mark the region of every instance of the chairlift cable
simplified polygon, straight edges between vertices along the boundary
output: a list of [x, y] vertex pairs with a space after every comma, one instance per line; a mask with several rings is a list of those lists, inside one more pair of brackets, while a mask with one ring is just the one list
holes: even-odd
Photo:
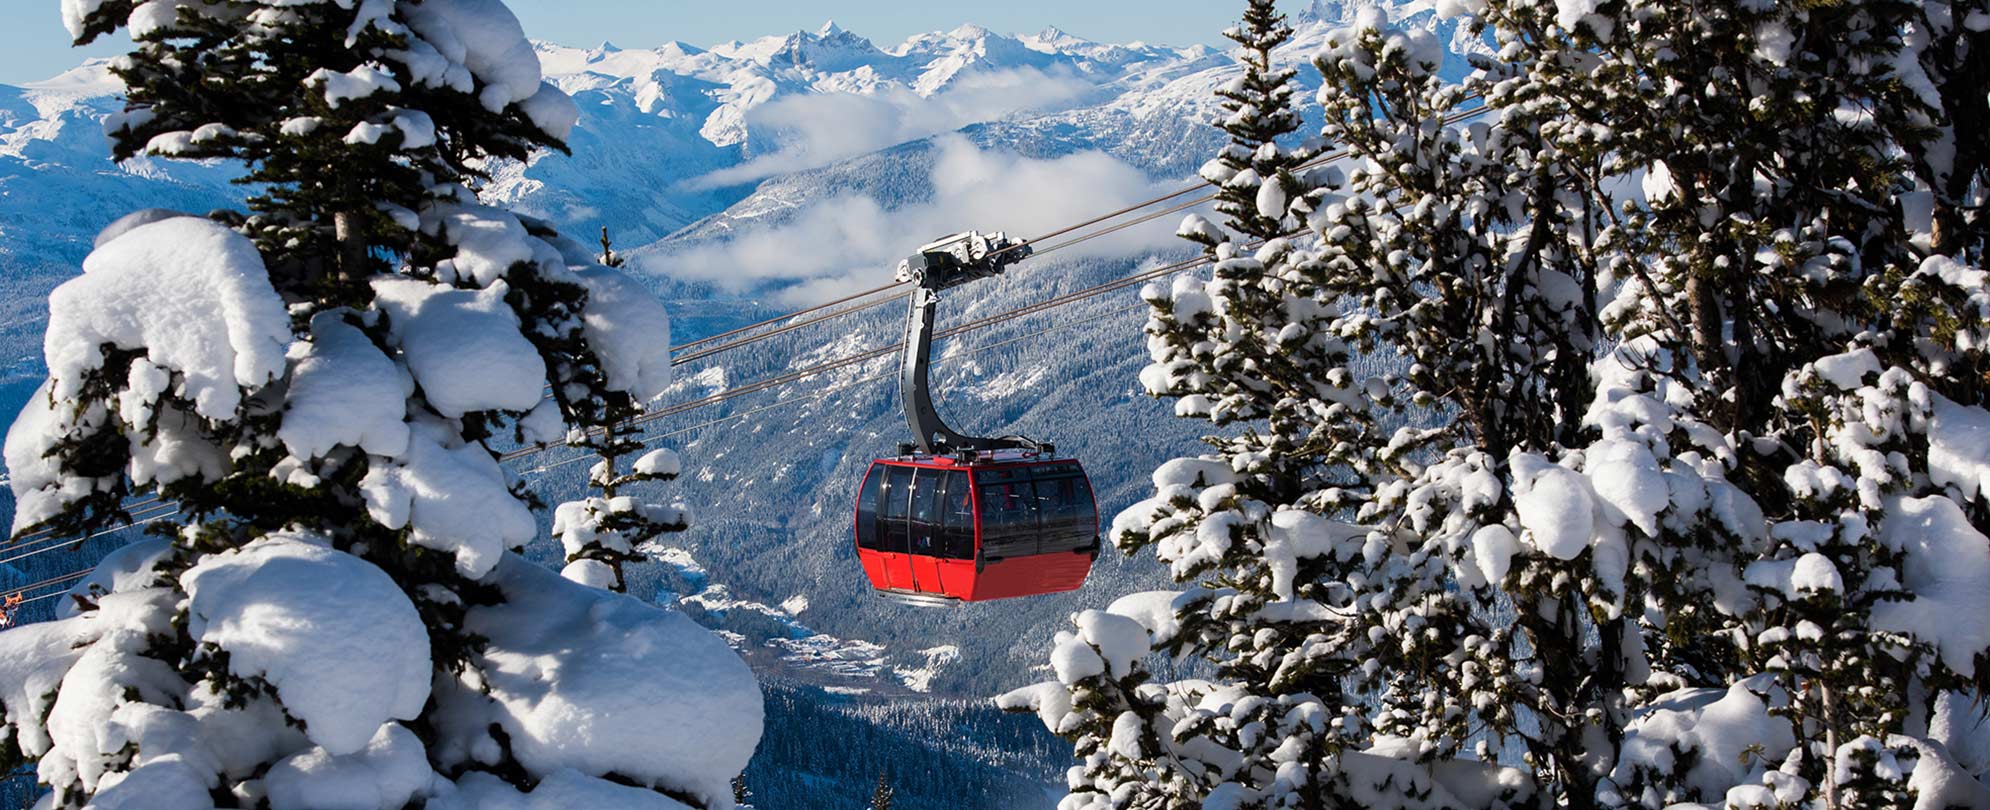
[[[793, 399], [787, 399], [675, 430], [648, 436], [640, 440], [641, 444], [648, 445], [661, 440], [694, 432], [767, 412], [821, 399], [856, 388], [861, 385], [890, 378], [894, 373], [886, 372], [851, 380], [816, 393]], [[1048, 335], [1149, 308], [1146, 303], [1087, 318], [1077, 319], [1045, 330], [1028, 332], [1024, 334], [976, 346], [958, 354], [943, 358], [941, 362], [950, 362], [957, 358], [973, 357], [1001, 347], [1024, 341], [1038, 339]], [[581, 454], [574, 457], [535, 467], [520, 474], [539, 474], [583, 461], [600, 459], [597, 455]]]
[[[888, 284], [821, 304], [737, 328], [726, 332], [677, 345], [673, 350], [683, 350], [717, 341], [759, 328], [775, 324], [796, 317], [830, 308], [875, 294], [888, 291], [904, 286], [904, 281]], [[683, 361], [674, 359], [674, 363]]]
[[163, 509], [143, 515], [133, 515], [132, 522], [116, 527], [104, 529], [73, 540], [67, 539], [0, 559], [0, 565], [5, 565], [34, 557], [49, 552], [67, 550], [90, 540], [150, 524], [178, 514], [180, 510], [177, 504], [162, 504]]
[[[683, 365], [705, 357], [721, 353], [826, 321], [900, 300], [894, 295], [833, 312], [789, 323], [775, 329], [732, 342], [673, 357], [671, 362], [673, 366]], [[873, 290], [893, 290], [906, 285], [899, 283]]]
[[15, 594], [23, 594], [28, 591], [50, 586], [66, 584], [84, 578], [93, 571], [95, 567], [62, 575], [26, 585], [17, 587], [0, 588], [0, 592]]
[[[53, 532], [49, 529], [41, 529], [4, 543], [5, 548], [0, 550], [17, 550], [19, 546], [35, 542], [52, 536]], [[161, 500], [157, 493], [149, 493], [120, 506], [128, 514], [134, 511], [144, 509]]]

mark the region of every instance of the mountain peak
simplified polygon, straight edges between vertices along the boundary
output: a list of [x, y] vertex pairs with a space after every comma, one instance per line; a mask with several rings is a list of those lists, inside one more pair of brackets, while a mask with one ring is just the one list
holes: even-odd
[[949, 33], [950, 37], [963, 40], [982, 39], [992, 36], [992, 31], [978, 24], [968, 23], [960, 26]]
[[1088, 41], [1083, 38], [1072, 35], [1056, 26], [1052, 25], [1044, 28], [1035, 35], [1036, 40], [1043, 42], [1074, 41], [1083, 42]]
[[1297, 17], [1301, 21], [1344, 23], [1354, 19], [1360, 8], [1376, 4], [1371, 0], [1312, 0], [1310, 6]]
[[606, 54], [618, 53], [623, 50], [611, 42], [604, 40], [594, 49], [596, 52]]
[[826, 22], [817, 32], [818, 37], [826, 38], [845, 33], [845, 29], [841, 28], [833, 19]]

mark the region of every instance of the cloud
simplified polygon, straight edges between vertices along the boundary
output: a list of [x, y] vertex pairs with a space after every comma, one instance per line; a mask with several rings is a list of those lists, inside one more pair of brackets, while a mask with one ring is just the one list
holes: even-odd
[[[638, 268], [686, 280], [712, 283], [733, 291], [749, 291], [779, 284], [781, 303], [804, 306], [889, 282], [899, 261], [933, 238], [969, 229], [1006, 231], [1013, 237], [1029, 238], [1178, 189], [1178, 181], [1155, 183], [1139, 170], [1101, 152], [1086, 152], [1047, 160], [979, 149], [961, 136], [941, 137], [932, 173], [933, 197], [891, 209], [869, 197], [844, 195], [817, 201], [783, 225], [742, 231], [729, 241], [638, 256]], [[1183, 215], [1175, 215], [1059, 251], [1062, 257], [1134, 256], [1183, 245], [1172, 233]]]
[[695, 190], [750, 183], [773, 176], [824, 166], [891, 146], [1028, 111], [1048, 111], [1068, 106], [1100, 91], [1096, 86], [1078, 77], [1026, 68], [962, 76], [943, 90], [924, 97], [898, 86], [885, 87], [872, 94], [830, 93], [785, 96], [749, 110], [745, 120], [755, 142], [775, 144], [774, 151], [754, 157], [741, 165], [705, 174], [686, 183]]

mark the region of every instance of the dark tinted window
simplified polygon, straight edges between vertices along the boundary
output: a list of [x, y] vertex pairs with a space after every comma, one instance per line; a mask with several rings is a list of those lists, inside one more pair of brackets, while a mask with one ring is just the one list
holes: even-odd
[[1039, 554], [1088, 548], [1093, 544], [1097, 527], [1093, 498], [1086, 480], [1081, 474], [1052, 472], [1033, 481], [1040, 527]]
[[942, 539], [940, 556], [950, 559], [972, 559], [974, 555], [975, 529], [970, 487], [967, 472], [953, 471], [945, 474], [946, 484], [942, 501]]
[[1027, 481], [1031, 477], [1029, 467], [1007, 467], [981, 470], [976, 473], [976, 482], [982, 485], [1020, 481]]
[[919, 469], [914, 477], [910, 517], [910, 553], [927, 556], [939, 556], [942, 543], [941, 526], [945, 479], [944, 474], [933, 470]]
[[979, 488], [982, 522], [982, 553], [984, 557], [1013, 557], [1037, 554], [1037, 536], [1036, 499], [1031, 483], [1026, 480], [1013, 480], [1005, 483], [983, 483]]
[[857, 544], [860, 548], [874, 550], [878, 548], [877, 518], [879, 497], [883, 481], [886, 476], [883, 468], [874, 466], [869, 471], [860, 488], [856, 519]]
[[880, 498], [880, 547], [882, 551], [893, 553], [907, 553], [909, 546], [907, 521], [914, 474], [914, 469], [903, 467], [887, 467], [888, 474]]

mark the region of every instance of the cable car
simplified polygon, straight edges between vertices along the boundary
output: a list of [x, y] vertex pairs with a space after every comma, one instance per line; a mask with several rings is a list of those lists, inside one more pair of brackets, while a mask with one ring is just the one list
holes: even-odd
[[998, 274], [1031, 253], [1028, 244], [967, 231], [929, 244], [899, 266], [899, 280], [913, 282], [900, 377], [901, 399], [915, 442], [899, 446], [899, 456], [875, 459], [860, 487], [854, 525], [856, 552], [867, 578], [880, 595], [914, 605], [947, 605], [1057, 593], [1080, 588], [1101, 548], [1095, 495], [1079, 461], [1058, 456], [1053, 445], [1019, 437], [986, 438], [963, 435], [947, 425], [934, 409], [928, 386], [932, 332], [939, 291]]
[[1100, 548], [1097, 512], [1089, 481], [1077, 460], [1045, 459], [1022, 454], [998, 454], [965, 462], [957, 458], [918, 455], [874, 461], [862, 485], [856, 519], [857, 554], [874, 589], [903, 601], [981, 601], [1070, 591], [1081, 587]]

